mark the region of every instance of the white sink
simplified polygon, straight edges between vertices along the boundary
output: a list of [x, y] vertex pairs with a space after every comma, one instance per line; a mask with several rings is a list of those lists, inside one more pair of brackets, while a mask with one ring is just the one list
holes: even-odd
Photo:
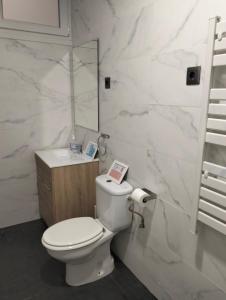
[[60, 149], [44, 150], [34, 152], [38, 156], [51, 168], [64, 166], [77, 164], [86, 163], [87, 163], [91, 161], [97, 161], [98, 159], [93, 160], [88, 157], [84, 154], [83, 153], [79, 154], [77, 154], [73, 153], [70, 149], [66, 148], [65, 148]]
[[57, 149], [51, 150], [51, 154], [57, 159], [63, 160], [66, 159], [80, 160], [80, 159], [84, 160], [85, 158], [84, 159], [82, 152], [81, 154], [77, 154], [73, 153], [70, 149], [66, 148], [62, 149]]

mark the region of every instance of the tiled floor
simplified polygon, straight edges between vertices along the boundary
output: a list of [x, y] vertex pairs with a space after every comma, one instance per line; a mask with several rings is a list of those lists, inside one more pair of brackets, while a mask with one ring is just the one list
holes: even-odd
[[79, 287], [70, 287], [65, 284], [64, 279], [64, 265], [50, 257], [40, 243], [41, 235], [45, 228], [44, 224], [39, 220], [0, 230], [0, 300], [87, 300], [144, 300], [157, 300], [149, 292], [135, 277], [120, 261], [116, 261], [116, 267], [112, 274], [100, 280], [90, 284]]

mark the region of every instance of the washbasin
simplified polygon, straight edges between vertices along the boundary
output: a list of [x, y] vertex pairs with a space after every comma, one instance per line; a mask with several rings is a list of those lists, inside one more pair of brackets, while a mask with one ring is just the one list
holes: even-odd
[[[74, 153], [68, 148], [63, 148], [59, 149], [55, 149], [47, 150], [35, 151], [36, 155], [40, 157], [50, 168], [64, 166], [78, 164], [89, 162], [92, 160], [84, 154], [83, 153], [79, 154]], [[97, 160], [99, 159], [94, 159]]]
[[82, 153], [80, 154], [73, 153], [70, 149], [66, 148], [67, 149], [57, 149], [51, 150], [52, 154], [52, 155], [56, 157], [56, 159], [65, 159], [80, 160], [84, 160], [85, 158], [83, 154]]

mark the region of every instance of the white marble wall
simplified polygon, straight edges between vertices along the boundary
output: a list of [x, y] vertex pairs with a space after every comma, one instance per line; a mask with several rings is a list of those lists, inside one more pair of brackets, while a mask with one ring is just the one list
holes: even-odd
[[70, 94], [69, 57], [69, 48], [65, 46], [33, 42], [5, 39], [0, 39], [0, 135], [1, 139], [0, 146], [0, 227], [4, 227], [10, 225], [19, 223], [38, 218], [39, 217], [34, 156], [34, 151], [38, 149], [64, 146], [68, 138], [71, 127]]
[[[202, 110], [201, 94], [203, 85], [191, 87], [185, 85], [187, 66], [202, 65], [202, 82], [204, 74], [208, 21], [210, 16], [220, 15], [226, 20], [226, 2], [222, 0], [192, 0], [188, 1], [174, 0], [169, 1], [161, 0], [73, 0], [73, 26], [74, 44], [80, 44], [96, 38], [100, 38], [100, 130], [111, 135], [109, 143], [109, 155], [101, 170], [106, 171], [114, 157], [130, 165], [128, 180], [136, 186], [144, 186], [158, 193], [159, 199], [156, 203], [152, 203], [144, 210], [146, 225], [144, 230], [139, 229], [136, 222], [132, 228], [118, 235], [114, 243], [114, 250], [128, 266], [160, 300], [190, 300], [194, 299], [217, 300], [226, 299], [226, 238], [206, 226], [200, 226], [199, 235], [195, 236], [190, 233], [190, 217], [195, 198], [195, 173], [197, 166], [197, 153], [199, 138], [200, 115]], [[79, 128], [78, 133], [84, 142], [97, 137], [92, 132]], [[112, 76], [112, 90], [104, 90], [104, 76]]]

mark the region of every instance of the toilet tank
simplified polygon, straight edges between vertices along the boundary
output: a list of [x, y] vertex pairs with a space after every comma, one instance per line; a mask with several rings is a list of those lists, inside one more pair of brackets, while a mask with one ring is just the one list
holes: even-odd
[[128, 182], [124, 181], [119, 185], [109, 180], [106, 175], [101, 175], [96, 178], [96, 203], [97, 217], [101, 222], [108, 229], [113, 232], [117, 232], [129, 226], [131, 222], [131, 214], [128, 210], [129, 206], [128, 197], [131, 193], [133, 189], [131, 185]]

